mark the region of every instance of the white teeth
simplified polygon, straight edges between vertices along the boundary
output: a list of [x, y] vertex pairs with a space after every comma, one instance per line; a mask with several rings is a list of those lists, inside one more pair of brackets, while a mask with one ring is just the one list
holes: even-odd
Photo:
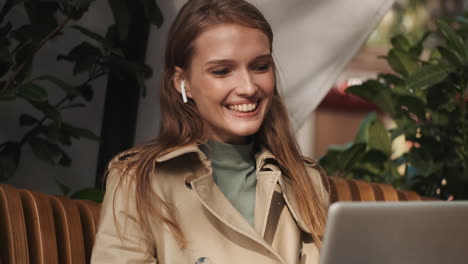
[[233, 105], [228, 105], [228, 109], [235, 112], [250, 112], [255, 110], [257, 106], [257, 103], [249, 103], [251, 104]]

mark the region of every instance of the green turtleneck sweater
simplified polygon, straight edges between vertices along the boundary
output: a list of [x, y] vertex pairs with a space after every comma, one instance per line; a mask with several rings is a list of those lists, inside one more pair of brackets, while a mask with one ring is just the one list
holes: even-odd
[[253, 142], [245, 145], [237, 145], [227, 144], [213, 140], [209, 140], [207, 144], [201, 146], [201, 150], [208, 156], [211, 161], [213, 172], [214, 181], [226, 197], [253, 227], [254, 221], [255, 198], [256, 192], [256, 173], [255, 160], [253, 150]]

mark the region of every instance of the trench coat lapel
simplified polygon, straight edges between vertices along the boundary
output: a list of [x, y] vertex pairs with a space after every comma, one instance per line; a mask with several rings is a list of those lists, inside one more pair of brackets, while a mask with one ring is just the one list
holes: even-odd
[[197, 178], [192, 181], [192, 187], [202, 204], [214, 215], [223, 222], [235, 230], [248, 236], [258, 238], [254, 229], [233, 206], [223, 194], [214, 181], [211, 173]]
[[255, 205], [255, 213], [254, 217], [255, 227], [256, 232], [262, 237], [264, 237], [265, 230], [269, 212], [270, 211], [273, 194], [276, 186], [281, 175], [281, 171], [258, 171], [256, 176], [257, 176], [256, 200]]
[[245, 219], [232, 205], [223, 194], [214, 181], [211, 173], [195, 178], [191, 183], [193, 190], [204, 207], [209, 211], [220, 221], [235, 231], [260, 244], [277, 257], [280, 263], [285, 263], [282, 258], [262, 237]]
[[290, 183], [286, 181], [282, 178], [280, 178], [279, 181], [281, 188], [283, 192], [283, 196], [291, 214], [300, 228], [304, 231], [308, 233], [310, 233], [309, 229], [306, 226], [300, 214], [299, 213], [299, 207], [297, 203], [297, 201], [294, 195], [294, 191], [293, 188]]

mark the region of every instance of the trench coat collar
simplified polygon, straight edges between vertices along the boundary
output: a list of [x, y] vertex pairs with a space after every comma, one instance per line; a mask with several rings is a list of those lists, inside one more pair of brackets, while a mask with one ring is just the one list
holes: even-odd
[[[203, 152], [202, 152], [197, 144], [190, 144], [170, 150], [157, 158], [156, 161], [161, 163], [190, 153], [194, 153], [197, 154], [200, 160], [201, 164], [211, 172], [211, 162]], [[295, 197], [293, 188], [289, 182], [283, 177], [279, 177], [279, 183], [281, 187], [285, 201], [291, 212], [291, 214], [296, 221], [299, 227], [305, 232], [310, 233], [301, 216], [299, 213], [299, 207]], [[271, 166], [272, 161], [276, 161], [275, 156], [266, 148], [262, 146], [260, 152], [255, 154], [256, 162], [256, 172], [261, 173], [264, 167], [268, 167], [275, 175], [280, 170], [278, 166], [273, 165]], [[197, 178], [187, 177], [184, 181], [189, 184]], [[201, 180], [201, 182], [205, 181], [208, 175], [205, 175], [205, 180]]]
[[[206, 167], [211, 167], [211, 163], [208, 159], [206, 155], [202, 152], [197, 144], [191, 144], [183, 146], [168, 151], [157, 158], [156, 161], [160, 163], [173, 159], [186, 154], [193, 153], [197, 154], [202, 164]], [[275, 160], [274, 156], [266, 147], [262, 147], [260, 152], [255, 154], [257, 172], [263, 168], [263, 167], [269, 159]]]

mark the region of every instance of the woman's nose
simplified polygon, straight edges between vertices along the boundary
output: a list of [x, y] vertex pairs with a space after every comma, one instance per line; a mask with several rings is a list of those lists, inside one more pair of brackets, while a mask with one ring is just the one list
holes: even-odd
[[238, 87], [237, 85], [236, 93], [241, 96], [253, 96], [257, 93], [258, 87], [251, 73], [247, 71], [242, 71], [244, 72], [240, 73]]

